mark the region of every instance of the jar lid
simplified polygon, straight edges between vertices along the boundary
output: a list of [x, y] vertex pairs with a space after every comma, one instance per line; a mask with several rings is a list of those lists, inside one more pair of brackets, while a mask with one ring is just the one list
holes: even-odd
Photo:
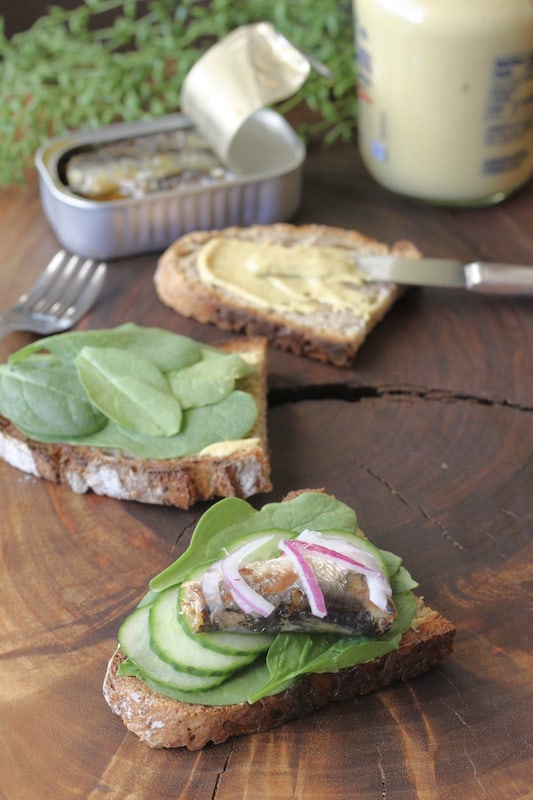
[[193, 121], [197, 128], [223, 163], [233, 168], [234, 154], [238, 141], [238, 135], [256, 111], [271, 103], [285, 99], [295, 94], [307, 79], [311, 66], [311, 59], [291, 43], [269, 23], [263, 22], [238, 27], [214, 45], [198, 60], [185, 77], [181, 93], [181, 108]]

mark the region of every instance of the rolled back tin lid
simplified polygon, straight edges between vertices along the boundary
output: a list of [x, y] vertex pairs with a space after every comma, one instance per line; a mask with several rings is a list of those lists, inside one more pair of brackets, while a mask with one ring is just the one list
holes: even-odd
[[238, 170], [238, 164], [234, 156], [240, 132], [256, 111], [271, 103], [283, 100], [295, 94], [303, 85], [309, 74], [311, 67], [309, 58], [293, 45], [267, 21], [238, 27], [210, 48], [196, 63], [188, 73], [182, 86], [181, 97], [181, 109], [189, 116], [221, 160], [232, 169]]

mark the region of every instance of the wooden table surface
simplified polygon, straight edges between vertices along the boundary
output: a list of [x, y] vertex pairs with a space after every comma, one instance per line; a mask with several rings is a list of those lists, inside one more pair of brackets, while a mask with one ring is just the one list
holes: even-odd
[[[353, 369], [342, 370], [271, 351], [269, 390], [269, 423], [274, 491], [253, 503], [280, 499], [290, 489], [321, 486], [356, 508], [362, 527], [377, 544], [401, 554], [428, 602], [457, 624], [456, 653], [428, 675], [360, 699], [327, 708], [313, 716], [268, 733], [233, 740], [198, 753], [151, 750], [126, 730], [102, 699], [101, 684], [120, 623], [144, 592], [148, 579], [181, 553], [203, 508], [183, 511], [76, 494], [0, 464], [0, 797], [4, 800], [31, 800], [183, 798], [187, 800], [415, 800], [522, 800], [533, 797], [531, 607], [533, 500], [533, 299], [484, 297], [454, 290], [410, 289], [363, 345]], [[533, 184], [498, 207], [481, 210], [453, 210], [420, 205], [394, 196], [377, 186], [364, 172], [353, 145], [311, 150], [305, 167], [303, 201], [296, 221], [324, 223], [359, 229], [386, 242], [408, 237], [427, 254], [533, 263]], [[0, 298], [5, 308], [31, 283], [59, 246], [42, 213], [36, 181], [32, 176], [27, 186], [0, 193]], [[80, 327], [107, 327], [127, 321], [156, 325], [212, 342], [222, 338], [218, 330], [182, 319], [157, 301], [152, 282], [157, 254], [122, 259], [111, 265], [104, 294]], [[32, 338], [22, 332], [0, 341], [0, 359]]]

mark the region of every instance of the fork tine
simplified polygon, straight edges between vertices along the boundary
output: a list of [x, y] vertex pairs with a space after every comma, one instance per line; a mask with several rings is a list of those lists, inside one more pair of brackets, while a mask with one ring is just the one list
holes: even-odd
[[17, 302], [17, 306], [24, 305], [30, 305], [41, 297], [48, 289], [53, 284], [57, 274], [62, 268], [67, 255], [64, 250], [59, 250], [53, 257], [48, 264], [46, 268], [39, 278], [28, 291], [21, 296]]
[[46, 314], [60, 317], [76, 299], [90, 278], [95, 264], [92, 259], [83, 260], [80, 256], [72, 255], [61, 271], [57, 272], [54, 280], [43, 297], [39, 298], [34, 304], [32, 309], [33, 313]]
[[61, 319], [68, 320], [71, 326], [83, 317], [92, 306], [99, 294], [106, 276], [107, 268], [106, 264], [102, 262], [96, 265], [90, 261], [90, 269], [86, 270], [83, 276], [83, 281], [78, 281], [77, 296], [72, 299], [69, 306], [63, 306], [64, 310], [57, 312]]
[[[91, 267], [94, 261], [90, 260], [83, 262], [79, 256], [71, 255], [65, 262], [60, 265], [53, 275], [41, 297], [36, 298], [32, 303], [26, 303], [26, 309], [36, 314], [60, 316], [60, 308], [69, 306], [70, 302], [74, 300], [79, 290], [77, 286], [79, 271], [83, 276]], [[78, 270], [80, 262], [83, 266]]]
[[71, 327], [86, 314], [97, 298], [102, 288], [108, 267], [104, 262], [97, 264], [91, 259], [83, 260], [80, 256], [67, 254], [63, 249], [53, 257], [37, 282], [8, 310], [0, 314], [0, 339], [10, 331], [25, 330], [47, 335], [66, 330]]

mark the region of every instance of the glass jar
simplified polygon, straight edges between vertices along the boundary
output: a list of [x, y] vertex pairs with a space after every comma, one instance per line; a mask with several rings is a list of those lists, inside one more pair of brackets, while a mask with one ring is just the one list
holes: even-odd
[[356, 28], [359, 145], [362, 158], [371, 175], [386, 188], [408, 196], [437, 203], [479, 206], [499, 202], [526, 182], [533, 173], [533, 0], [353, 0]]

